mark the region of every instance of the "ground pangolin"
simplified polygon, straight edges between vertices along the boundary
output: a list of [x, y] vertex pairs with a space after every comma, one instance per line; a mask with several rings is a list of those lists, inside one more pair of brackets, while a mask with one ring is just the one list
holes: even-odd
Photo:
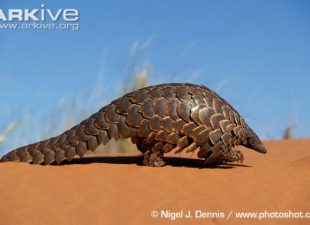
[[235, 109], [216, 93], [206, 87], [187, 83], [173, 83], [146, 87], [127, 94], [113, 101], [108, 105], [104, 107], [84, 121], [58, 136], [16, 149], [3, 156], [1, 161], [15, 161], [30, 162], [36, 164], [50, 164], [54, 162], [58, 164], [65, 160], [71, 161], [77, 153], [81, 158], [87, 150], [93, 151], [101, 144], [107, 144], [111, 138], [116, 140], [130, 138], [144, 155], [143, 164], [150, 166], [164, 166], [163, 154], [172, 151], [177, 153], [182, 151], [191, 152], [198, 150], [198, 158], [205, 158], [205, 164], [214, 165], [237, 161], [243, 161], [243, 154], [234, 147], [241, 145], [265, 154], [266, 150], [259, 138]]

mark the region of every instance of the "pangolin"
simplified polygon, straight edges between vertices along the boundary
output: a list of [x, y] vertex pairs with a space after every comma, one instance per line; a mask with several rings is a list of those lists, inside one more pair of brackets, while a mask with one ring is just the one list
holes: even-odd
[[8, 153], [1, 158], [1, 162], [12, 161], [29, 162], [35, 164], [50, 164], [54, 162], [58, 164], [65, 160], [71, 161], [78, 154], [81, 158], [88, 150], [93, 151], [101, 144], [105, 145], [112, 139], [117, 140], [131, 138], [131, 140], [143, 154], [143, 165], [158, 167], [165, 165], [163, 154], [172, 151], [176, 153], [183, 151], [190, 152], [197, 151], [198, 157], [204, 159], [204, 163], [208, 165], [217, 165], [228, 162], [243, 161], [243, 154], [235, 146], [242, 145], [261, 153], [266, 153], [266, 149], [256, 134], [234, 108], [216, 93], [205, 86], [186, 83], [171, 83], [146, 87], [127, 94], [113, 101], [85, 120], [56, 137], [18, 148]]

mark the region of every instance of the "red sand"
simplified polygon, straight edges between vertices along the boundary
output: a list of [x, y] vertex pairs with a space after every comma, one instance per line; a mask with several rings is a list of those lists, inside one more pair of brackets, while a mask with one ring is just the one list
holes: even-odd
[[[101, 224], [220, 224], [310, 224], [310, 219], [236, 219], [235, 212], [286, 212], [290, 210], [296, 212], [310, 212], [310, 140], [292, 140], [290, 141], [279, 141], [265, 142], [268, 152], [266, 156], [246, 149], [242, 149], [246, 159], [242, 166], [223, 167], [214, 169], [176, 166], [169, 165], [162, 168], [154, 168], [138, 166], [134, 163], [120, 164], [105, 163], [96, 160], [92, 163], [57, 166], [45, 166], [31, 165], [24, 163], [0, 163], [0, 224], [11, 225], [29, 224], [34, 225]], [[151, 218], [151, 210], [168, 210], [175, 212], [183, 210], [183, 217], [188, 210], [192, 211], [193, 218], [182, 218], [174, 220], [163, 218]], [[195, 210], [210, 212], [224, 213], [225, 218], [211, 218], [207, 219], [195, 218]], [[226, 218], [231, 211], [231, 217]]]

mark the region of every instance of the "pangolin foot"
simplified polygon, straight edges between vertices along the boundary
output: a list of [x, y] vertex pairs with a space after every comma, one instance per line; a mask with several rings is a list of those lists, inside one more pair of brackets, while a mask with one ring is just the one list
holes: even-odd
[[238, 150], [233, 150], [226, 154], [223, 161], [228, 162], [234, 162], [236, 161], [242, 164], [244, 160], [244, 156], [242, 152]]
[[144, 153], [143, 164], [147, 166], [156, 167], [161, 167], [165, 166], [166, 163], [163, 160], [163, 154], [160, 152], [152, 152], [148, 151]]

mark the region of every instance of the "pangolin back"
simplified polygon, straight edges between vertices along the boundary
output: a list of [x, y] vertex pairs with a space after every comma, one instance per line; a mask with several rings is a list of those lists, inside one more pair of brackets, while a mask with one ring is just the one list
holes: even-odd
[[78, 154], [81, 158], [88, 150], [93, 151], [101, 144], [106, 145], [112, 138], [116, 140], [130, 138], [144, 154], [144, 165], [163, 166], [163, 154], [171, 151], [178, 152], [184, 151], [189, 152], [198, 151], [198, 156], [206, 159], [205, 164], [216, 164], [244, 160], [241, 152], [233, 149], [238, 145], [243, 145], [265, 154], [266, 150], [257, 136], [235, 109], [216, 93], [204, 86], [189, 84], [172, 83], [146, 87], [127, 94], [113, 101], [85, 120], [58, 136], [16, 149], [3, 156], [1, 161], [15, 161], [30, 162], [36, 164], [50, 164], [54, 162], [58, 164], [65, 160], [71, 161]]

